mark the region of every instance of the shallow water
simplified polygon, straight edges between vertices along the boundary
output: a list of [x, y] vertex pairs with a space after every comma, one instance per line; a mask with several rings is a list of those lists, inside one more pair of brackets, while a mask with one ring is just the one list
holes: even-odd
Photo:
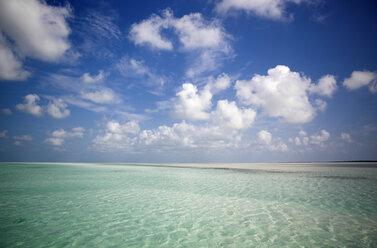
[[339, 165], [320, 166], [312, 165], [278, 166], [273, 165], [254, 169], [208, 169], [126, 165], [104, 165], [42, 164], [0, 163], [0, 247], [271, 247], [377, 247], [377, 166]]

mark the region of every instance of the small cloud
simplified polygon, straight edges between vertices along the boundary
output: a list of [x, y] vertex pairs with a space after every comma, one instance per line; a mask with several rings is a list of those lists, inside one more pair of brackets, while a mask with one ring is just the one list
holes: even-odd
[[311, 144], [320, 145], [322, 147], [324, 147], [324, 143], [330, 138], [330, 134], [329, 132], [325, 130], [322, 130], [318, 133], [314, 134], [310, 136], [310, 142]]
[[22, 144], [20, 141], [16, 141], [15, 140], [14, 145], [19, 146], [23, 145]]
[[8, 108], [4, 108], [1, 110], [2, 114], [7, 115], [12, 115], [12, 111]]
[[268, 145], [270, 144], [272, 140], [272, 136], [271, 133], [265, 130], [263, 130], [258, 133], [258, 138], [259, 142], [263, 144]]
[[326, 102], [321, 99], [317, 99], [316, 98], [315, 103], [320, 111], [324, 112], [326, 110], [327, 104]]
[[60, 99], [55, 99], [47, 105], [47, 111], [48, 115], [56, 119], [62, 119], [68, 117], [70, 114], [70, 110], [67, 109], [67, 104], [62, 101], [64, 100]]
[[300, 4], [307, 1], [293, 0], [274, 0], [252, 1], [228, 0], [222, 0], [217, 3], [215, 9], [217, 13], [225, 15], [233, 11], [243, 11], [249, 14], [251, 13], [257, 16], [274, 20], [289, 20], [293, 18], [292, 14], [286, 15], [286, 8], [288, 4]]
[[50, 134], [48, 135], [51, 136], [47, 138], [46, 137], [45, 142], [50, 144], [56, 147], [62, 146], [64, 143], [66, 139], [77, 138], [82, 138], [85, 131], [85, 129], [81, 127], [75, 127], [70, 131], [66, 131], [63, 129], [59, 129], [54, 131]]
[[343, 85], [349, 90], [356, 90], [364, 86], [368, 86], [369, 84], [369, 89], [371, 93], [377, 93], [377, 73], [368, 71], [364, 70], [366, 71], [353, 71], [350, 78], [346, 78], [343, 82]]
[[7, 138], [7, 135], [8, 131], [6, 130], [2, 130], [4, 131], [0, 132], [0, 138]]
[[350, 135], [351, 134], [345, 133], [341, 133], [341, 134], [340, 138], [345, 141], [349, 143], [352, 143], [353, 141]]
[[13, 139], [18, 140], [26, 141], [30, 141], [33, 140], [32, 136], [28, 135], [23, 135], [21, 136], [13, 136]]
[[104, 75], [103, 70], [100, 70], [98, 74], [99, 75], [93, 76], [92, 76], [88, 73], [84, 73], [82, 77], [81, 78], [84, 83], [93, 83], [101, 81], [104, 79]]
[[24, 97], [24, 103], [22, 104], [17, 104], [16, 107], [18, 110], [32, 115], [40, 117], [43, 116], [43, 108], [36, 103], [39, 101], [40, 101], [40, 97], [38, 95], [34, 94], [29, 94]]
[[110, 104], [119, 103], [119, 100], [113, 90], [109, 88], [105, 88], [98, 90], [89, 92], [85, 92], [81, 93], [81, 97], [84, 99], [89, 100], [95, 103], [102, 104]]
[[316, 93], [323, 96], [332, 97], [332, 96], [337, 89], [338, 88], [337, 86], [335, 77], [332, 75], [326, 75], [322, 77], [321, 77], [316, 85], [312, 84], [309, 89], [310, 92], [315, 93]]

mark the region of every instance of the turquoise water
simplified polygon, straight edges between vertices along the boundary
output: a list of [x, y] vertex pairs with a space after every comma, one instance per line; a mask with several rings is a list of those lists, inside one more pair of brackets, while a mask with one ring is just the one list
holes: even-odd
[[153, 166], [111, 165], [26, 164], [0, 164], [0, 247], [270, 247], [377, 247], [377, 166], [362, 167], [345, 165], [329, 166], [304, 165], [300, 166], [270, 166], [266, 169], [237, 170], [159, 167]]

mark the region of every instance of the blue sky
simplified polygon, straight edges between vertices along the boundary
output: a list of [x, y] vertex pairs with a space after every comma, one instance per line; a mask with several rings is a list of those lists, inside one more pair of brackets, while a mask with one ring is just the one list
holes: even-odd
[[372, 1], [278, 0], [243, 1], [239, 0], [197, 1], [76, 1], [0, 0], [0, 161], [140, 162], [277, 162], [300, 161], [377, 160], [377, 14], [377, 4]]

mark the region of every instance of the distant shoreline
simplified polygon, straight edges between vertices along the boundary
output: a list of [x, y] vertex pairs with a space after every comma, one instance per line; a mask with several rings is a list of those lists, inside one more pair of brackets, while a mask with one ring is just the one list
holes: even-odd
[[122, 163], [92, 163], [56, 162], [0, 162], [0, 164], [19, 164], [23, 163], [27, 164], [52, 165], [62, 165], [86, 167], [119, 168], [126, 166], [142, 166], [159, 167], [182, 168], [214, 169], [237, 170], [283, 170], [283, 171], [292, 169], [292, 167], [296, 169], [301, 169], [305, 170], [311, 168], [311, 169], [316, 168], [335, 167], [340, 168], [350, 168], [377, 169], [377, 161], [365, 161], [361, 162], [350, 161], [346, 162], [294, 162], [272, 163]]

